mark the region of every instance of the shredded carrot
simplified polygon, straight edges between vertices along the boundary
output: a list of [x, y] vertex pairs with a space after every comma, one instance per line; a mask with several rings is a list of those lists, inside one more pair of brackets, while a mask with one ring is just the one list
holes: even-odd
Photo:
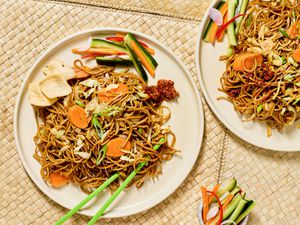
[[102, 89], [98, 94], [98, 96], [101, 102], [109, 102], [115, 98], [117, 94], [125, 94], [129, 91], [128, 86], [122, 83], [119, 83], [117, 88], [112, 89], [108, 90]]
[[141, 61], [144, 66], [151, 76], [154, 77], [155, 73], [155, 71], [151, 66], [145, 57], [139, 49], [137, 45], [134, 41], [131, 41], [131, 44], [132, 48], [137, 55], [138, 57]]
[[119, 157], [125, 154], [122, 150], [121, 152], [122, 149], [129, 151], [131, 148], [131, 144], [128, 140], [127, 143], [125, 138], [118, 137], [111, 140], [107, 143], [107, 150], [106, 155], [112, 157]]
[[207, 221], [207, 216], [209, 209], [208, 198], [207, 191], [205, 187], [201, 186], [202, 197], [203, 203], [203, 209], [202, 216], [204, 223]]
[[[219, 184], [215, 185], [215, 186], [212, 191], [212, 192], [216, 193], [218, 190], [220, 186], [220, 184]], [[210, 195], [208, 199], [208, 204], [210, 204], [214, 197], [213, 195]]]
[[58, 188], [63, 186], [67, 184], [69, 180], [69, 178], [68, 177], [61, 174], [62, 173], [55, 172], [57, 173], [51, 173], [50, 176], [50, 184], [54, 187]]
[[[217, 39], [218, 42], [221, 42], [222, 41], [225, 34], [226, 29], [224, 29], [221, 33], [219, 37]], [[226, 12], [223, 18], [224, 20], [224, 22], [222, 23], [226, 24], [228, 20], [228, 17], [227, 12]]]
[[117, 32], [116, 35], [118, 37], [124, 37], [125, 35], [123, 33]]
[[156, 54], [155, 53], [154, 49], [151, 49], [153, 48], [142, 46], [152, 55]]
[[223, 210], [226, 208], [233, 198], [235, 196], [231, 194], [229, 194], [222, 206]]
[[292, 55], [294, 59], [298, 62], [300, 62], [300, 48], [295, 50], [294, 50]]
[[88, 118], [86, 113], [84, 109], [81, 107], [77, 105], [74, 105], [70, 107], [68, 113], [69, 119], [72, 124], [77, 127], [83, 129], [87, 128], [89, 123], [89, 118]]
[[89, 74], [82, 70], [78, 68], [74, 68], [73, 70], [75, 74], [75, 78], [84, 78], [89, 76], [91, 74]]
[[237, 56], [233, 64], [233, 69], [237, 71], [243, 72], [247, 70], [251, 70], [254, 69], [255, 65], [261, 65], [263, 61], [263, 57], [261, 53], [244, 53]]
[[103, 55], [115, 55], [124, 54], [124, 52], [117, 51], [112, 49], [104, 48], [90, 48], [85, 50], [77, 49], [79, 48], [75, 48], [71, 50], [72, 52], [72, 53], [84, 55], [87, 54], [95, 53]]

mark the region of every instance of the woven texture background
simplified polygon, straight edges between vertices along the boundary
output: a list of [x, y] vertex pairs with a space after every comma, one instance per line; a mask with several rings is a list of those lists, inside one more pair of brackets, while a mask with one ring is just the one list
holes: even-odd
[[[126, 1], [126, 9], [115, 0], [105, 1], [92, 1], [92, 7], [85, 4], [71, 4], [54, 1], [18, 1], [0, 0], [0, 44], [0, 69], [0, 216], [0, 224], [51, 224], [68, 211], [42, 194], [27, 175], [23, 168], [16, 151], [13, 134], [13, 109], [17, 93], [26, 73], [40, 54], [61, 38], [81, 30], [104, 26], [128, 28], [146, 33], [168, 46], [179, 56], [189, 69], [196, 83], [195, 52], [196, 35], [198, 31], [199, 19], [208, 5], [208, 1], [195, 1], [192, 6], [192, 1], [177, 0], [171, 1], [167, 8], [163, 8], [159, 4], [166, 1]], [[276, 153], [259, 149], [245, 143], [229, 132], [215, 118], [202, 97], [206, 119], [204, 140], [200, 155], [192, 172], [176, 192], [163, 202], [146, 212], [124, 218], [114, 219], [101, 219], [99, 224], [141, 224], [145, 225], [160, 224], [197, 224], [196, 213], [200, 196], [199, 188], [201, 184], [208, 185], [217, 181], [234, 176], [238, 178], [244, 189], [248, 190], [248, 196], [257, 200], [257, 207], [251, 215], [249, 224], [288, 224], [295, 225], [300, 223], [300, 155], [295, 153]], [[84, 224], [88, 221], [87, 217], [76, 215], [65, 224]], [[191, 8], [186, 10], [183, 6], [190, 2]], [[199, 13], [190, 9], [200, 7]], [[87, 3], [83, 0], [73, 0], [77, 2]]]
[[56, 1], [71, 2], [104, 7], [111, 8], [115, 8], [130, 11], [135, 11], [147, 13], [160, 14], [166, 15], [171, 17], [175, 17], [185, 19], [200, 21], [203, 14], [210, 4], [211, 0], [120, 0], [74, 0], [53, 0]]

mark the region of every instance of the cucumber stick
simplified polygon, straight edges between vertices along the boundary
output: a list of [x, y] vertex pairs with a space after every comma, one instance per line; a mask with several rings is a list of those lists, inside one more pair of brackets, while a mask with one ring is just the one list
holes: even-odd
[[157, 61], [153, 58], [151, 54], [139, 43], [133, 34], [129, 33], [124, 37], [124, 41], [132, 50], [132, 43], [133, 41], [136, 45], [139, 52], [143, 55], [150, 67], [154, 70], [155, 70], [158, 65]]
[[242, 189], [238, 186], [237, 186], [232, 190], [231, 190], [230, 194], [234, 195], [240, 191]]
[[244, 210], [238, 217], [235, 221], [236, 223], [237, 224], [243, 220], [252, 210], [255, 206], [256, 204], [255, 202], [251, 200], [252, 201], [247, 201], [247, 202], [244, 208], [245, 208]]
[[120, 44], [118, 43], [113, 42], [104, 40], [102, 39], [92, 39], [90, 47], [93, 48], [106, 48], [115, 50], [121, 52], [127, 52], [126, 48]]
[[[234, 23], [232, 23], [228, 25], [227, 29], [229, 41], [229, 45], [231, 46], [235, 46], [237, 45], [237, 41], [235, 33]], [[238, 0], [228, 0], [228, 21], [229, 21], [234, 18], [235, 14], [235, 10], [238, 5]]]
[[242, 198], [239, 202], [237, 206], [231, 215], [228, 220], [231, 221], [236, 221], [236, 220], [242, 213], [246, 204], [247, 204], [247, 201], [246, 200]]
[[133, 64], [131, 59], [125, 59], [117, 57], [112, 58], [100, 56], [96, 57], [96, 60], [99, 65], [106, 65], [111, 66], [109, 65], [113, 66], [118, 65], [129, 66]]
[[130, 57], [138, 74], [142, 77], [145, 82], [149, 81], [148, 80], [148, 77], [146, 73], [146, 72], [141, 64], [141, 63], [133, 50], [129, 47], [127, 43], [125, 43], [125, 45], [130, 55]]
[[[239, 13], [239, 14], [243, 14], [245, 13], [248, 6], [249, 0], [242, 0], [241, 7]], [[242, 17], [238, 18], [237, 21], [235, 30], [235, 34], [238, 34], [240, 29], [241, 24], [244, 17], [243, 15]]]
[[242, 196], [239, 194], [237, 194], [228, 205], [225, 209], [223, 213], [223, 221], [229, 217], [234, 211], [238, 205], [241, 200], [242, 200]]
[[217, 191], [217, 195], [220, 197], [226, 193], [224, 192], [228, 192], [226, 191], [230, 192], [235, 188], [237, 184], [237, 180], [234, 178], [233, 177], [230, 181], [223, 186], [222, 184], [221, 188]]

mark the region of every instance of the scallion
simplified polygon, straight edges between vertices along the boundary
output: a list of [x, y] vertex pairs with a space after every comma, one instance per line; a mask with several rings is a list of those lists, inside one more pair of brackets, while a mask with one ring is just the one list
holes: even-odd
[[263, 105], [261, 103], [257, 108], [257, 113], [261, 113], [259, 112], [263, 109]]
[[85, 104], [78, 100], [75, 100], [75, 102], [78, 106], [83, 107], [85, 107]]
[[100, 150], [96, 161], [96, 165], [99, 165], [104, 158], [106, 154], [108, 146], [107, 145], [106, 143]]
[[98, 119], [97, 120], [97, 115], [93, 115], [92, 122], [92, 124], [96, 130], [97, 133], [100, 138], [104, 137], [103, 136], [103, 132], [102, 127]]
[[278, 31], [284, 36], [288, 38], [290, 38], [286, 31], [282, 28], [281, 29], [280, 27]]

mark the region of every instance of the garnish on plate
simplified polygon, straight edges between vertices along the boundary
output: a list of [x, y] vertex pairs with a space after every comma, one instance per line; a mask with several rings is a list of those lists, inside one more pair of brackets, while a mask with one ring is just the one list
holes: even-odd
[[202, 186], [201, 188], [202, 196], [202, 209], [201, 207], [198, 215], [200, 222], [205, 225], [209, 225], [238, 224], [251, 212], [255, 205], [255, 201], [246, 199], [246, 193], [239, 187], [235, 178], [223, 184], [218, 184], [213, 187], [212, 191], [208, 191], [206, 187]]

